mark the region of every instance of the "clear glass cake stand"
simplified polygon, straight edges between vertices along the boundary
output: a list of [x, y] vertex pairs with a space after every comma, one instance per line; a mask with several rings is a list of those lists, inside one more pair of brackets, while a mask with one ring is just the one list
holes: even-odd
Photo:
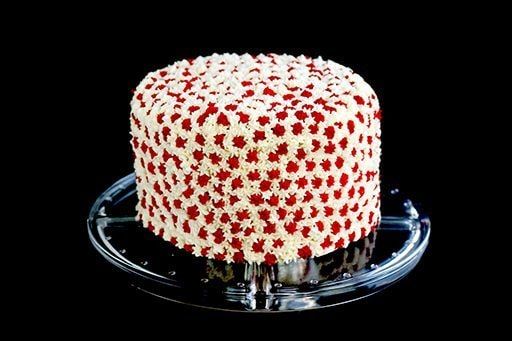
[[344, 249], [319, 257], [271, 266], [250, 264], [230, 264], [193, 256], [175, 247], [151, 233], [135, 220], [136, 189], [134, 175], [130, 174], [115, 183], [98, 197], [91, 210], [88, 220], [88, 231], [91, 242], [99, 253], [112, 264], [126, 272], [132, 285], [144, 292], [171, 301], [214, 309], [250, 312], [282, 312], [327, 307], [342, 304], [369, 296], [383, 289], [407, 275], [418, 263], [428, 244], [430, 229], [429, 219], [420, 213], [410, 200], [402, 196], [397, 189], [382, 192], [382, 221], [376, 232]]

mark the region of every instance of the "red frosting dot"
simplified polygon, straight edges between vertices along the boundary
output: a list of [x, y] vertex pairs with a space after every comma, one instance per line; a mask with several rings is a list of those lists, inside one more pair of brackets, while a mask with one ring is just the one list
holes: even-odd
[[355, 231], [349, 234], [349, 238], [350, 242], [354, 241], [356, 237]]
[[272, 206], [277, 206], [279, 203], [279, 197], [276, 195], [272, 195], [268, 200], [268, 204]]
[[279, 162], [279, 154], [272, 152], [271, 151], [268, 155], [268, 160], [272, 162]]
[[354, 99], [358, 105], [364, 105], [365, 103], [364, 99], [360, 96], [356, 95], [357, 96], [353, 96]]
[[258, 162], [258, 152], [256, 150], [252, 150], [247, 152], [247, 156], [246, 161], [249, 162], [254, 162], [254, 163]]
[[214, 164], [219, 164], [219, 163], [221, 160], [220, 156], [216, 155], [218, 154], [213, 153], [209, 155], [209, 158], [213, 165]]
[[272, 183], [270, 181], [264, 180], [260, 182], [260, 187], [259, 185], [260, 190], [264, 192], [269, 190], [271, 186]]
[[299, 169], [299, 168], [298, 164], [293, 161], [289, 161], [286, 168], [286, 171], [290, 173], [294, 173], [298, 171]]
[[280, 181], [279, 185], [281, 189], [286, 190], [290, 187], [291, 183], [291, 180], [287, 179], [284, 179]]
[[239, 117], [239, 121], [242, 123], [247, 123], [249, 120], [249, 115], [246, 114], [242, 112], [237, 112], [237, 114]]
[[266, 87], [263, 92], [263, 94], [273, 96], [277, 94], [273, 91], [273, 90], [268, 87]]
[[259, 124], [264, 126], [265, 125], [269, 123], [270, 119], [268, 116], [261, 116], [257, 119], [259, 123]]
[[300, 149], [297, 149], [296, 153], [296, 157], [298, 160], [302, 160], [305, 159], [306, 155], [306, 153], [303, 148], [298, 148]]
[[247, 176], [248, 176], [249, 180], [254, 181], [259, 180], [260, 176], [260, 174], [256, 169], [255, 171], [249, 172]]
[[231, 172], [224, 170], [222, 170], [218, 172], [216, 176], [219, 180], [223, 181], [227, 179], [228, 179], [231, 174]]
[[281, 207], [281, 208], [278, 209], [277, 212], [278, 215], [280, 220], [284, 220], [287, 214], [287, 213], [286, 209], [285, 209]]
[[266, 234], [271, 234], [276, 232], [276, 225], [272, 223], [269, 222], [268, 221], [264, 227], [264, 231], [262, 231]]
[[276, 115], [276, 117], [280, 120], [284, 120], [288, 115], [289, 114], [285, 111], [280, 111], [282, 112], [278, 112]]
[[311, 192], [307, 191], [306, 191], [302, 200], [304, 202], [308, 202], [312, 200], [313, 198], [313, 196]]
[[292, 131], [294, 135], [299, 135], [303, 130], [303, 125], [299, 122], [298, 122], [292, 125]]
[[237, 157], [233, 156], [233, 157], [228, 158], [227, 162], [230, 168], [233, 169], [238, 169], [240, 165], [239, 160]]
[[178, 199], [174, 199], [176, 200], [173, 200], [174, 207], [178, 209], [181, 209], [182, 201]]
[[324, 203], [328, 202], [329, 196], [329, 194], [327, 193], [322, 193], [319, 195], [322, 202]]
[[265, 140], [265, 132], [263, 131], [254, 131], [254, 134], [253, 141], [256, 142], [260, 141]]
[[308, 98], [312, 96], [312, 93], [306, 90], [304, 90], [301, 94], [302, 97], [304, 97]]
[[198, 177], [197, 181], [200, 186], [203, 187], [207, 185], [210, 179], [209, 175], [203, 174], [199, 176]]
[[196, 134], [195, 141], [197, 143], [202, 146], [204, 146], [205, 140], [204, 136], [200, 134]]
[[301, 232], [304, 237], [304, 238], [308, 238], [309, 236], [309, 232], [310, 234], [311, 228], [309, 226], [305, 226], [303, 227]]
[[242, 251], [238, 251], [234, 253], [233, 258], [234, 262], [239, 263], [243, 263], [244, 261], [244, 255]]
[[148, 171], [153, 174], [155, 175], [155, 168], [156, 168], [153, 163], [149, 162], [147, 166]]
[[229, 199], [230, 205], [233, 206], [236, 202], [240, 201], [240, 200], [237, 196], [233, 195], [231, 195]]
[[228, 118], [224, 113], [220, 113], [217, 118], [217, 123], [221, 125], [228, 126], [229, 126], [229, 122]]
[[340, 140], [339, 144], [340, 146], [343, 150], [346, 149], [346, 148], [348, 144], [348, 140], [345, 136], [342, 140]]
[[181, 117], [181, 115], [176, 113], [172, 115], [171, 116], [171, 122], [173, 123]]
[[201, 227], [198, 233], [198, 237], [205, 240], [207, 239], [208, 234], [205, 228], [203, 227]]
[[220, 221], [225, 224], [229, 222], [230, 218], [229, 214], [225, 212], [221, 214]]
[[248, 198], [250, 199], [250, 203], [254, 205], [258, 206], [264, 203], [264, 199], [263, 199], [261, 194], [253, 194]]
[[260, 219], [265, 221], [269, 219], [270, 219], [270, 211], [268, 209], [264, 209], [259, 211], [258, 210], [258, 214]]
[[218, 253], [214, 255], [214, 257], [216, 260], [223, 261], [225, 258], [226, 254], [225, 253], [219, 254], [221, 253]]
[[224, 236], [224, 232], [222, 232], [222, 229], [218, 228], [213, 234], [214, 238], [215, 237], [213, 241], [215, 242], [213, 243], [219, 244], [223, 242], [225, 238]]
[[285, 133], [285, 127], [279, 124], [276, 124], [276, 125], [273, 129], [274, 134], [279, 137], [284, 135]]
[[199, 211], [197, 206], [195, 205], [187, 208], [187, 213], [188, 217], [192, 220], [195, 220], [199, 215]]
[[333, 126], [329, 126], [324, 129], [324, 134], [328, 139], [332, 139], [334, 137], [335, 131], [334, 127]]
[[338, 221], [334, 221], [331, 225], [331, 230], [332, 234], [337, 234], [339, 233], [341, 229], [341, 225]]
[[199, 163], [204, 157], [204, 156], [203, 152], [199, 150], [195, 150], [193, 153], [193, 155], [194, 159], [198, 161]]
[[305, 259], [311, 257], [312, 253], [311, 249], [307, 245], [299, 249], [298, 252], [298, 256]]
[[267, 172], [268, 178], [272, 180], [274, 179], [278, 179], [280, 175], [280, 173], [279, 169], [275, 169], [271, 170]]
[[231, 227], [230, 231], [232, 234], [236, 234], [240, 232], [241, 230], [241, 224], [238, 222], [231, 222]]
[[277, 260], [276, 256], [272, 254], [268, 253], [266, 253], [264, 258], [267, 265], [272, 265], [276, 264]]
[[285, 141], [284, 143], [282, 143], [277, 146], [277, 150], [276, 153], [280, 155], [283, 155], [288, 153], [288, 145]]
[[325, 146], [324, 147], [324, 151], [329, 154], [333, 154], [335, 152], [336, 146], [336, 145], [329, 141], [327, 145]]
[[231, 186], [233, 190], [237, 189], [238, 188], [242, 188], [243, 186], [243, 182], [240, 178], [240, 177], [233, 179], [231, 183]]
[[209, 201], [210, 197], [208, 192], [205, 192], [205, 193], [198, 195], [199, 201], [204, 205]]
[[300, 110], [298, 111], [296, 111], [295, 114], [296, 118], [302, 121], [303, 121], [307, 118], [307, 114], [304, 111]]
[[189, 110], [190, 113], [192, 113], [200, 109], [200, 107], [198, 106], [190, 106], [188, 110]]
[[315, 112], [311, 112], [313, 113], [311, 114], [316, 123], [319, 123], [324, 121], [325, 119], [324, 115], [318, 112], [314, 111]]
[[341, 238], [335, 243], [335, 247], [338, 248], [343, 248], [345, 243], [345, 240], [342, 238]]
[[163, 124], [163, 118], [165, 114], [163, 113], [161, 113], [157, 115], [157, 121], [159, 124]]
[[246, 145], [246, 143], [243, 136], [237, 136], [233, 138], [233, 145], [236, 147], [241, 149], [242, 148]]
[[314, 188], [319, 188], [322, 184], [323, 180], [321, 179], [323, 178], [315, 177], [311, 180], [311, 182]]
[[347, 128], [348, 128], [350, 134], [352, 134], [354, 131], [355, 127], [355, 123], [351, 120], [349, 120], [347, 124]]
[[297, 224], [294, 222], [290, 222], [285, 225], [285, 230], [290, 234], [294, 234], [297, 230]]
[[294, 195], [290, 195], [286, 200], [286, 204], [289, 206], [293, 206], [296, 202], [296, 196]]
[[186, 143], [186, 140], [178, 136], [176, 139], [176, 147], [180, 148], [184, 148]]
[[275, 248], [281, 248], [284, 244], [284, 242], [280, 239], [276, 239], [275, 241], [274, 239], [273, 246]]
[[213, 212], [209, 212], [208, 214], [204, 216], [205, 220], [206, 223], [209, 224], [213, 223], [215, 215]]
[[321, 164], [321, 165], [324, 170], [325, 171], [329, 171], [331, 166], [331, 162], [328, 160], [324, 160]]
[[313, 171], [316, 166], [316, 163], [312, 161], [306, 161], [306, 167], [307, 171]]
[[303, 189], [307, 185], [308, 181], [305, 177], [302, 177], [298, 179], [297, 178], [296, 183], [298, 187], [299, 188]]
[[182, 127], [184, 130], [189, 131], [191, 130], [191, 120], [189, 118], [182, 120]]
[[238, 238], [232, 238], [231, 242], [230, 243], [231, 246], [236, 249], [241, 249], [243, 245], [240, 239]]
[[254, 242], [252, 246], [252, 250], [257, 253], [262, 253], [263, 251], [263, 247], [265, 243], [265, 240], [259, 240], [255, 242]]
[[355, 115], [356, 117], [361, 122], [359, 123], [364, 123], [364, 119], [363, 115], [359, 112]]

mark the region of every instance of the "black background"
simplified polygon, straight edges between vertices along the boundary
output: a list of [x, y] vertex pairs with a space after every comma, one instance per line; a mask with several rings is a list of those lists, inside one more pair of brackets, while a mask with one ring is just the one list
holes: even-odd
[[[455, 305], [449, 297], [450, 284], [440, 284], [447, 269], [444, 260], [449, 248], [443, 241], [448, 239], [449, 229], [434, 201], [441, 185], [439, 175], [442, 170], [439, 150], [432, 141], [440, 140], [444, 133], [442, 114], [439, 109], [444, 98], [443, 87], [439, 82], [449, 63], [446, 58], [441, 62], [437, 51], [433, 51], [428, 43], [389, 45], [382, 49], [310, 48], [178, 48], [162, 47], [155, 51], [116, 44], [115, 39], [112, 43], [85, 50], [82, 57], [83, 79], [79, 118], [75, 118], [76, 136], [80, 141], [79, 146], [77, 172], [81, 175], [77, 191], [79, 195], [77, 222], [72, 228], [75, 237], [74, 258], [63, 261], [73, 274], [59, 283], [67, 294], [69, 314], [81, 311], [98, 311], [123, 324], [155, 324], [161, 326], [169, 320], [232, 321], [247, 323], [298, 321], [327, 321], [355, 326], [365, 325], [365, 321], [372, 321], [372, 325], [390, 326], [392, 321], [412, 325], [427, 316], [430, 321], [449, 323], [449, 316]], [[423, 210], [429, 214], [433, 223], [431, 243], [419, 266], [399, 283], [372, 297], [342, 306], [323, 310], [269, 316], [213, 312], [160, 301], [132, 290], [115, 269], [104, 261], [89, 243], [86, 231], [86, 215], [95, 198], [116, 180], [132, 171], [132, 160], [129, 142], [129, 119], [131, 91], [148, 72], [184, 58], [210, 54], [214, 52], [260, 53], [265, 52], [303, 54], [331, 59], [351, 68], [362, 76], [377, 92], [383, 111], [383, 143], [382, 182], [397, 185], [413, 199], [422, 204]], [[430, 314], [431, 309], [437, 310], [436, 314]]]

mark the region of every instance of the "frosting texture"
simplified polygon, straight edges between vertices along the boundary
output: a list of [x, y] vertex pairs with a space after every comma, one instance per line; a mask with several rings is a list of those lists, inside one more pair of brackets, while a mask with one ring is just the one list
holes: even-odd
[[131, 104], [131, 128], [138, 196], [137, 213], [143, 225], [175, 245], [196, 255], [232, 262], [244, 261], [270, 264], [323, 255], [368, 235], [380, 222], [380, 187], [379, 183], [380, 145], [380, 111], [377, 97], [369, 85], [350, 69], [334, 62], [300, 56], [215, 54], [211, 56], [180, 61], [160, 70], [148, 74], [136, 89]]

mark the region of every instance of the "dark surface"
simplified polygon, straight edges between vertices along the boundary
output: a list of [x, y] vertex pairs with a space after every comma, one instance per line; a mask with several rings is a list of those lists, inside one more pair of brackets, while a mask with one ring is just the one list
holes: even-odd
[[[94, 310], [111, 313], [118, 322], [147, 324], [151, 321], [160, 326], [170, 319], [212, 321], [237, 321], [248, 323], [259, 321], [311, 320], [320, 321], [332, 320], [341, 323], [358, 323], [369, 319], [383, 325], [398, 318], [402, 323], [412, 323], [424, 316], [445, 323], [453, 305], [448, 294], [454, 284], [443, 277], [450, 267], [445, 261], [449, 248], [446, 243], [449, 231], [439, 212], [434, 207], [434, 195], [439, 187], [440, 164], [436, 158], [438, 148], [432, 144], [444, 132], [439, 109], [444, 96], [433, 94], [432, 89], [438, 87], [436, 75], [442, 73], [425, 48], [409, 46], [371, 53], [361, 50], [359, 54], [341, 49], [313, 48], [264, 48], [260, 49], [240, 48], [161, 48], [157, 54], [137, 52], [137, 49], [102, 46], [102, 51], [85, 55], [84, 83], [87, 87], [77, 127], [81, 141], [80, 162], [79, 209], [76, 224], [71, 227], [76, 238], [76, 258], [63, 260], [71, 262], [73, 275], [61, 283], [73, 299], [69, 312]], [[429, 247], [417, 268], [399, 283], [372, 297], [343, 306], [322, 310], [269, 316], [215, 312], [166, 302], [145, 295], [129, 287], [123, 276], [100, 256], [89, 243], [86, 231], [86, 215], [95, 198], [116, 180], [132, 171], [132, 159], [129, 141], [129, 112], [130, 92], [148, 72], [183, 58], [226, 51], [243, 53], [272, 52], [321, 56], [350, 67], [364, 78], [375, 90], [379, 97], [384, 118], [382, 123], [383, 139], [382, 180], [388, 184], [396, 184], [416, 202], [421, 204], [432, 220], [432, 235]], [[432, 309], [440, 311], [431, 315]]]

